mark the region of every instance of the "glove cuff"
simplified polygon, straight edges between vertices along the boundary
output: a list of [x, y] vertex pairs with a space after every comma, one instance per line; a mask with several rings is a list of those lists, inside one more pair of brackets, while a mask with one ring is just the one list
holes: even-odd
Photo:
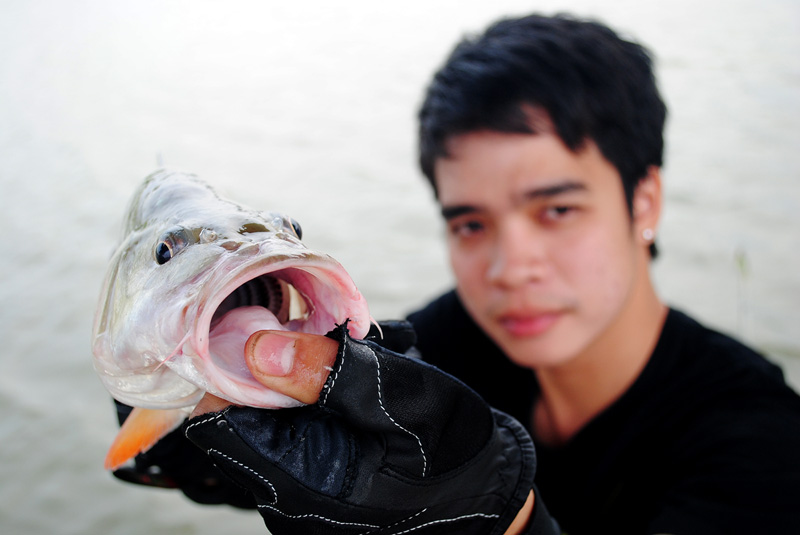
[[[536, 467], [536, 454], [532, 440], [526, 429], [514, 418], [498, 410], [492, 409], [497, 427], [497, 431], [500, 435], [510, 463], [518, 468], [518, 476], [513, 490], [505, 508], [502, 512], [492, 535], [502, 535], [511, 524], [524, 505], [532, 489]], [[537, 495], [536, 502], [540, 501]]]

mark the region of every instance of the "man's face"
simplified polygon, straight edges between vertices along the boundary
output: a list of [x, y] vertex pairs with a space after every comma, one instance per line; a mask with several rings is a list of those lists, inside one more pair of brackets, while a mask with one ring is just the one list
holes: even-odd
[[519, 364], [531, 367], [555, 367], [590, 352], [607, 333], [621, 330], [615, 327], [630, 301], [638, 278], [647, 267], [646, 248], [638, 238], [625, 200], [619, 173], [602, 155], [594, 142], [588, 140], [578, 153], [571, 152], [555, 134], [546, 132], [534, 135], [479, 131], [455, 137], [448, 146], [451, 157], [437, 160], [435, 171], [439, 200], [447, 223], [449, 251], [460, 297], [476, 322]]

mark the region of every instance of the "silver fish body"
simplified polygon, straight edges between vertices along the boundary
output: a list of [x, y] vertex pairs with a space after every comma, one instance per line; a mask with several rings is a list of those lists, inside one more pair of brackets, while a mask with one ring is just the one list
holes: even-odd
[[270, 390], [255, 381], [244, 363], [243, 347], [248, 336], [259, 329], [278, 329], [323, 334], [347, 320], [351, 335], [360, 339], [369, 331], [370, 317], [366, 302], [343, 267], [330, 256], [310, 250], [300, 241], [299, 228], [292, 219], [275, 213], [252, 210], [218, 197], [211, 188], [192, 175], [160, 170], [146, 178], [133, 197], [126, 216], [122, 241], [111, 259], [96, 312], [93, 331], [94, 366], [105, 387], [122, 403], [149, 409], [165, 409], [193, 406], [205, 391], [238, 404], [273, 408], [299, 405], [297, 401]]

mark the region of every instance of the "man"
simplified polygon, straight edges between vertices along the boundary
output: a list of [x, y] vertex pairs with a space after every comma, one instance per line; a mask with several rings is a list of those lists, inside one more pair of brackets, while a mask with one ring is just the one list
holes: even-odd
[[[232, 407], [209, 396], [199, 405], [185, 432], [224, 472], [253, 494], [272, 533], [557, 533], [559, 525], [566, 533], [800, 533], [800, 466], [795, 457], [800, 445], [800, 398], [786, 386], [778, 369], [739, 343], [703, 327], [659, 301], [649, 274], [661, 204], [662, 131], [666, 112], [655, 85], [648, 53], [601, 25], [562, 17], [533, 16], [499, 21], [478, 38], [461, 42], [434, 78], [420, 112], [420, 162], [441, 204], [456, 289], [411, 316], [421, 357], [434, 367], [400, 356], [375, 343], [350, 340], [343, 325], [328, 337], [266, 332], [254, 334], [246, 350], [252, 372], [264, 385], [277, 386], [272, 359], [289, 351], [296, 360], [324, 354], [332, 370], [324, 383], [302, 386], [320, 394], [318, 403], [298, 410], [270, 411]], [[404, 351], [408, 332], [397, 324], [386, 326], [382, 344]]]
[[526, 423], [534, 436], [538, 457], [537, 490], [568, 533], [787, 533], [797, 531], [800, 522], [792, 504], [800, 498], [800, 472], [792, 451], [800, 442], [798, 398], [784, 383], [778, 370], [737, 342], [707, 330], [679, 312], [665, 308], [656, 294], [648, 271], [661, 203], [662, 133], [665, 113], [645, 50], [619, 39], [609, 29], [568, 19], [531, 17], [497, 23], [478, 39], [461, 43], [433, 80], [421, 112], [421, 167], [435, 188], [448, 228], [448, 246], [458, 288], [411, 317], [419, 336], [418, 347], [428, 361], [470, 383], [492, 405]]

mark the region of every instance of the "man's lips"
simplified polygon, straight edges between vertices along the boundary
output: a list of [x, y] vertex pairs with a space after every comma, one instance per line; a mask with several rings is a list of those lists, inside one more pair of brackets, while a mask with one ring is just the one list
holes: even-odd
[[499, 324], [511, 335], [517, 337], [524, 337], [541, 335], [555, 325], [555, 323], [562, 317], [563, 311], [528, 311], [510, 312], [502, 314], [498, 317]]

